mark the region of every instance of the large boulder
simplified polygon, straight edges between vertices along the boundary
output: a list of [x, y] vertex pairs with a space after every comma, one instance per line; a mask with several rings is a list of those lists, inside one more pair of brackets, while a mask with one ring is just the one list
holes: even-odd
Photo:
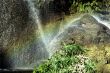
[[[89, 15], [84, 15], [81, 19], [77, 21], [77, 24], [76, 23], [75, 25], [77, 25], [78, 26], [74, 26], [73, 27], [71, 26], [66, 30], [68, 31], [66, 31], [68, 36], [67, 35], [66, 40], [72, 38], [70, 39], [74, 39], [74, 42], [77, 43], [84, 45], [94, 44], [98, 44], [103, 43], [103, 44], [110, 43], [110, 38], [109, 40], [110, 36], [110, 33], [109, 35], [110, 29], [103, 24], [99, 23], [98, 22], [95, 18]], [[68, 37], [69, 35], [71, 37]], [[74, 24], [74, 23], [72, 24], [74, 25]]]

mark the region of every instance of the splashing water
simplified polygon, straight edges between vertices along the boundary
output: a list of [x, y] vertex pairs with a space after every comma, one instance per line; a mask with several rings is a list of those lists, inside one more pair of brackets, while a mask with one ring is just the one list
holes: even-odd
[[[76, 21], [81, 19], [84, 15], [80, 16], [77, 18], [68, 23], [62, 27], [64, 29], [59, 30], [59, 32], [52, 38], [46, 36], [48, 35], [45, 35], [40, 21], [39, 14], [39, 9], [35, 8], [34, 3], [33, 4], [32, 0], [27, 0], [30, 8], [32, 17], [37, 25], [38, 27], [38, 29], [40, 33], [41, 39], [43, 42], [45, 46], [45, 47], [47, 50], [49, 54], [49, 57], [51, 57], [53, 53], [54, 53], [56, 49], [53, 48], [55, 47], [57, 42], [61, 40], [64, 36], [60, 37], [59, 36], [64, 32], [72, 25], [73, 27], [72, 23], [74, 23]], [[98, 16], [94, 15], [90, 15], [100, 23], [104, 25], [110, 29], [110, 22], [108, 22], [101, 20]], [[52, 35], [51, 33], [50, 35]]]
[[46, 41], [44, 38], [44, 34], [43, 30], [39, 16], [39, 10], [36, 8], [35, 7], [34, 2], [33, 4], [32, 0], [27, 0], [30, 10], [30, 11], [32, 18], [35, 22], [36, 25], [37, 23], [38, 28], [41, 38], [41, 39], [46, 47], [46, 44], [47, 46]]
[[[73, 20], [69, 23], [68, 23], [60, 29], [58, 33], [50, 42], [48, 46], [49, 56], [50, 58], [52, 56], [56, 49], [53, 48], [56, 47], [56, 45], [55, 43], [59, 42], [64, 36], [60, 37], [59, 36], [65, 32], [71, 25], [72, 23], [76, 22], [76, 21], [81, 19], [82, 16], [79, 17]], [[72, 25], [73, 27], [77, 25]], [[58, 47], [58, 44], [57, 46]]]
[[91, 15], [92, 17], [98, 21], [98, 23], [100, 23], [104, 25], [110, 29], [110, 22], [109, 21], [105, 21], [101, 20], [101, 18], [95, 15]]
[[[27, 0], [29, 7], [31, 11], [30, 12], [33, 20], [34, 20], [38, 27], [38, 29], [40, 33], [41, 39], [43, 42], [45, 46], [46, 49], [47, 47], [47, 51], [50, 53], [51, 53], [53, 49], [52, 48], [54, 45], [58, 40], [58, 36], [64, 32], [64, 30], [66, 30], [71, 23], [72, 22], [69, 23], [67, 24], [69, 25], [64, 26], [63, 30], [59, 31], [57, 35], [52, 39], [49, 38], [51, 37], [46, 37], [46, 35], [44, 35], [44, 32], [40, 21], [39, 14], [39, 9], [35, 8], [35, 6], [33, 2], [31, 1], [33, 0]], [[80, 19], [80, 17], [78, 18], [73, 21], [71, 21], [73, 22]], [[63, 37], [60, 37], [59, 40], [60, 42], [60, 39]], [[51, 34], [50, 33], [50, 35], [51, 35]], [[51, 42], [48, 42], [49, 41]]]
[[[54, 37], [50, 39], [51, 38], [46, 36], [48, 35], [45, 35], [40, 21], [39, 15], [39, 11], [36, 7], [35, 9], [34, 3], [30, 0], [27, 0], [31, 11], [32, 17], [37, 25], [38, 27], [38, 29], [40, 33], [41, 39], [45, 45], [45, 47], [47, 50], [49, 54], [49, 57], [51, 57], [56, 50], [56, 49], [53, 48], [56, 47], [56, 43], [60, 41], [64, 36], [60, 37], [59, 36], [63, 33], [72, 25], [73, 27], [77, 25], [72, 24], [75, 22], [81, 19], [84, 15], [80, 16], [77, 18], [68, 23], [62, 27], [59, 31]], [[97, 21], [99, 22], [97, 23], [100, 23], [104, 25], [110, 29], [110, 22], [104, 21], [100, 19], [101, 18], [95, 15], [90, 15]], [[52, 35], [51, 33], [50, 35]]]

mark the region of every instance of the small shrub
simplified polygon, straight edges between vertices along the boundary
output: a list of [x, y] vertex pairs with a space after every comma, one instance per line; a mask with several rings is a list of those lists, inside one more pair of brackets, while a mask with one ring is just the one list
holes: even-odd
[[46, 64], [41, 64], [38, 68], [33, 71], [33, 73], [81, 73], [81, 71], [84, 72], [91, 73], [95, 71], [95, 63], [94, 63], [88, 58], [84, 56], [84, 53], [87, 51], [80, 46], [76, 44], [72, 44], [70, 45], [64, 45], [64, 47], [62, 48], [54, 54], [51, 58], [51, 59], [48, 60], [44, 63]]
[[89, 0], [85, 2], [86, 1], [81, 0], [77, 1], [79, 0], [74, 0], [72, 5], [70, 9], [71, 12], [75, 12], [73, 11], [80, 12], [89, 12], [90, 13], [94, 11], [100, 11], [101, 10], [100, 6], [101, 6], [99, 1], [95, 0], [89, 1]]

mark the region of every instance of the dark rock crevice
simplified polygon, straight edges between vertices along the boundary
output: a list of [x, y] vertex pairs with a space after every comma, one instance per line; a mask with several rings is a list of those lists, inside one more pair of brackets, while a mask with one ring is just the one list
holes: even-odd
[[3, 47], [1, 45], [0, 48], [0, 69], [7, 69], [11, 67], [11, 66], [8, 61], [6, 54], [6, 52], [5, 52]]

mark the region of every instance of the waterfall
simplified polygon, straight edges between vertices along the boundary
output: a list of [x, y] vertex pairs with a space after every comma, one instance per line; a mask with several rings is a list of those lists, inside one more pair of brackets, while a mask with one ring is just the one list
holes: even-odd
[[[62, 33], [66, 31], [66, 28], [67, 30], [69, 26], [70, 27], [72, 23], [74, 23], [76, 21], [81, 19], [84, 15], [80, 16], [77, 18], [73, 20], [69, 23], [68, 23], [62, 27], [63, 29], [57, 33], [54, 37], [50, 39], [50, 37], [44, 34], [44, 32], [40, 21], [39, 14], [39, 9], [35, 7], [35, 6], [32, 0], [27, 0], [29, 5], [29, 7], [31, 11], [30, 10], [31, 14], [31, 15], [36, 24], [37, 24], [39, 32], [40, 32], [41, 39], [45, 45], [45, 47], [49, 53], [50, 58], [51, 56], [55, 51], [57, 49], [53, 49], [56, 44], [54, 44], [61, 40], [64, 36], [63, 37], [59, 37]], [[99, 17], [95, 15], [90, 15], [95, 19], [97, 19], [95, 20], [109, 28], [110, 30], [110, 22], [102, 21]]]
[[[37, 6], [36, 8], [32, 0], [27, 0], [30, 10], [31, 15], [33, 20], [34, 20], [38, 27], [38, 29], [40, 33], [41, 40], [42, 40], [45, 46], [45, 47], [49, 53], [49, 57], [50, 56], [54, 53], [52, 52], [55, 52], [55, 48], [54, 50], [53, 48], [56, 42], [60, 41], [61, 38], [63, 38], [63, 37], [59, 37], [64, 31], [65, 33], [65, 31], [68, 27], [69, 25], [70, 27], [70, 24], [80, 19], [82, 17], [77, 18], [71, 22], [64, 26], [63, 30], [60, 31], [56, 34], [58, 35], [55, 35], [51, 40], [49, 36], [48, 38], [47, 35], [45, 35], [43, 30], [41, 22], [39, 16], [39, 9], [37, 9]], [[50, 35], [52, 35], [51, 33]]]
[[110, 22], [109, 21], [105, 21], [101, 20], [101, 18], [95, 15], [93, 15], [91, 16], [99, 22], [97, 23], [100, 23], [104, 25], [110, 29]]
[[47, 44], [45, 38], [44, 39], [44, 34], [43, 30], [39, 16], [40, 16], [39, 13], [39, 9], [37, 9], [37, 6], [36, 8], [32, 0], [27, 0], [29, 6], [32, 19], [36, 22], [34, 23], [37, 24], [40, 35], [41, 39], [43, 42], [45, 46], [45, 48]]
[[[55, 43], [56, 43], [61, 40], [64, 36], [63, 37], [59, 37], [62, 33], [66, 31], [66, 28], [67, 30], [69, 26], [70, 27], [72, 23], [74, 23], [76, 21], [81, 19], [84, 15], [80, 16], [77, 18], [68, 23], [61, 28], [64, 28], [60, 31], [59, 29], [59, 31], [51, 40], [49, 36], [45, 35], [40, 21], [39, 14], [39, 9], [37, 9], [32, 1], [33, 0], [27, 0], [31, 11], [30, 10], [31, 14], [31, 15], [38, 27], [38, 29], [40, 33], [41, 39], [45, 45], [45, 47], [49, 53], [50, 55], [48, 56], [52, 57], [51, 56], [55, 51], [55, 49], [53, 49], [55, 45]], [[110, 22], [102, 21], [99, 17], [95, 15], [90, 15], [95, 19], [97, 19], [95, 20], [109, 28], [110, 30]], [[51, 35], [51, 34], [50, 33], [50, 35]]]
[[[73, 27], [77, 25], [72, 25], [72, 23], [76, 22], [76, 21], [80, 20], [83, 17], [81, 16], [69, 22], [69, 23], [67, 23], [67, 24], [60, 28], [59, 32], [57, 33], [57, 35], [55, 35], [55, 37], [50, 42], [48, 46], [48, 50], [50, 54], [49, 55], [51, 57], [55, 51], [58, 46], [58, 45], [56, 45], [55, 43], [58, 43], [62, 38], [66, 36], [58, 37], [66, 31], [71, 25]], [[57, 47], [56, 47], [57, 46]], [[56, 48], [55, 48], [56, 47]]]
[[[47, 50], [49, 54], [49, 58], [54, 54], [52, 53], [56, 53], [54, 52], [58, 49], [55, 49], [60, 45], [55, 44], [61, 41], [60, 40], [64, 37], [66, 36], [60, 36], [65, 32], [66, 32], [67, 29], [72, 26], [73, 27], [77, 25], [78, 24], [74, 25], [75, 22], [79, 20], [80, 22], [80, 18], [81, 20], [84, 15], [82, 15], [77, 18], [73, 19], [68, 23], [65, 23], [67, 24], [62, 27], [61, 26], [61, 31], [60, 29], [58, 33], [57, 31], [57, 33], [54, 37], [50, 38], [48, 35], [44, 34], [44, 33], [41, 22], [39, 16], [39, 9], [36, 7], [35, 6], [33, 1], [31, 0], [27, 0], [30, 10], [30, 11], [32, 18], [35, 22], [37, 24], [41, 39], [43, 42], [45, 46], [45, 47]], [[92, 15], [88, 14], [95, 19], [97, 21], [99, 22], [97, 23], [100, 23], [104, 25], [110, 29], [110, 22], [108, 22], [101, 20], [98, 16], [94, 15]], [[52, 35], [50, 32], [50, 37]]]

